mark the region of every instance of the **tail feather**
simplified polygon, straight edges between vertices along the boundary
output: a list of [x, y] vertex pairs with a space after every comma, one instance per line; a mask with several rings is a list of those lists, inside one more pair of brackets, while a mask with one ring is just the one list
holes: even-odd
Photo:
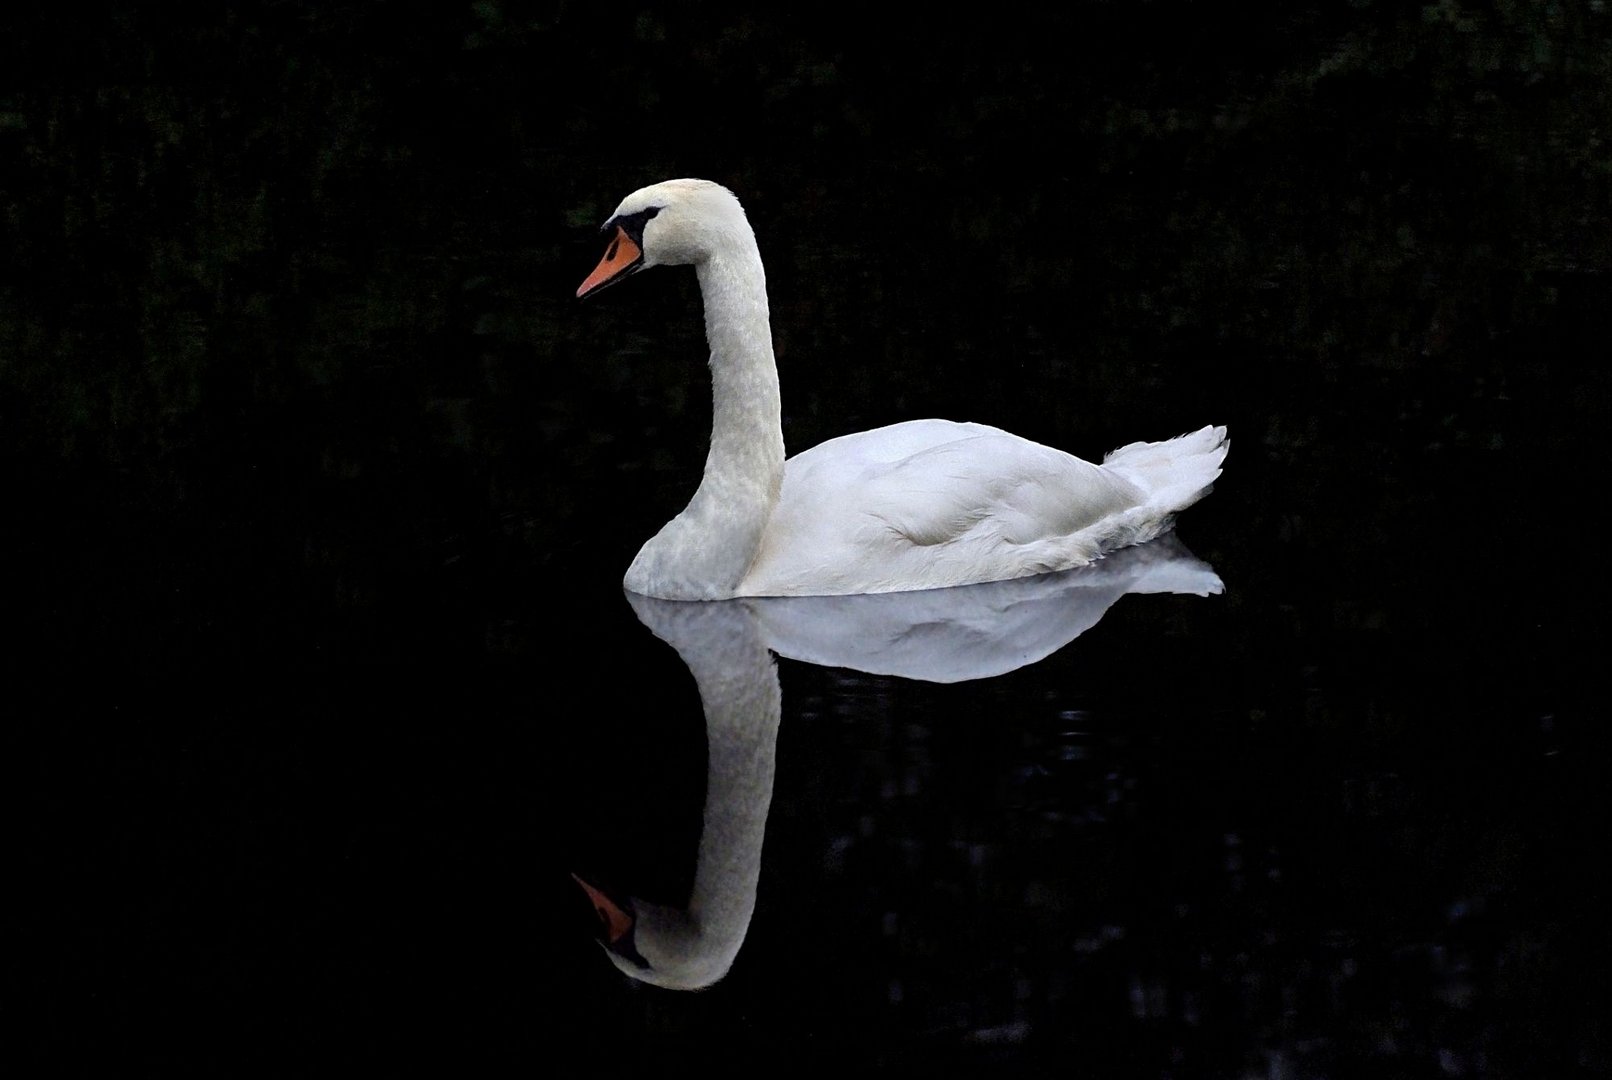
[[1218, 478], [1229, 447], [1226, 427], [1208, 426], [1197, 431], [1161, 442], [1136, 442], [1117, 449], [1105, 457], [1103, 466], [1143, 489], [1147, 493], [1149, 506], [1171, 514], [1191, 505], [1207, 494], [1214, 480]]

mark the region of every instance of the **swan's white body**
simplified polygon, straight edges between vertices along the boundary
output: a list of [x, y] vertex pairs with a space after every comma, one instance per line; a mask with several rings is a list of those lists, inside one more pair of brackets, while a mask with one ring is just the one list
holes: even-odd
[[1174, 514], [1202, 497], [1218, 474], [1226, 452], [1225, 428], [1211, 426], [1173, 440], [1124, 446], [1096, 465], [989, 426], [930, 419], [907, 422], [831, 440], [785, 461], [781, 429], [781, 406], [762, 261], [743, 209], [729, 190], [706, 180], [673, 180], [639, 190], [624, 200], [611, 220], [619, 232], [605, 259], [579, 290], [581, 296], [636, 270], [662, 264], [694, 264], [702, 293], [713, 383], [713, 433], [702, 482], [687, 508], [644, 545], [625, 576], [628, 590], [657, 598], [713, 600], [742, 596], [840, 595], [928, 589], [1014, 578], [1086, 565], [1110, 550], [1147, 541], [1170, 527]]

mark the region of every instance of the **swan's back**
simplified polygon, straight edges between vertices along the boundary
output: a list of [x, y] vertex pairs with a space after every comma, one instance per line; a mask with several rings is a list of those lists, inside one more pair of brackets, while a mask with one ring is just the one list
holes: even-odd
[[[741, 595], [792, 595], [870, 593], [946, 587], [1044, 573], [1087, 564], [1107, 550], [1151, 539], [1168, 527], [1172, 513], [1200, 497], [1224, 455], [1224, 429], [1211, 429], [1165, 443], [1132, 445], [1112, 456], [1132, 462], [1100, 466], [986, 425], [922, 419], [830, 440], [787, 461], [782, 491], [756, 559], [741, 588]], [[1153, 497], [1168, 488], [1166, 500]]]

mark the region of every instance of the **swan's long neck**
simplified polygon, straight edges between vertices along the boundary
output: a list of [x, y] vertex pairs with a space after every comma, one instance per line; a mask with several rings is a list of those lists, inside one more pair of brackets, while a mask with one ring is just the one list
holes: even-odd
[[696, 268], [703, 298], [713, 386], [713, 429], [702, 492], [715, 483], [738, 484], [757, 493], [770, 511], [782, 479], [784, 455], [781, 427], [781, 397], [772, 341], [764, 269], [752, 238], [747, 250], [712, 257]]
[[732, 597], [753, 562], [781, 488], [784, 464], [779, 383], [772, 345], [764, 269], [752, 233], [729, 233], [728, 242], [696, 266], [704, 305], [713, 393], [713, 419], [710, 447], [701, 484], [686, 509], [644, 546], [624, 582], [634, 592], [670, 599], [720, 599]]

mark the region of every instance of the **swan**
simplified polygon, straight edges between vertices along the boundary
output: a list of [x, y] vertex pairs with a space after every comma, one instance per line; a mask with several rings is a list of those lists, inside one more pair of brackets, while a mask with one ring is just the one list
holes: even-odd
[[718, 183], [676, 178], [628, 194], [602, 228], [610, 238], [604, 256], [575, 293], [581, 299], [652, 266], [693, 264], [702, 294], [713, 389], [712, 436], [702, 479], [688, 506], [642, 546], [624, 578], [629, 592], [673, 600], [719, 600], [741, 597], [869, 594], [942, 588], [1055, 572], [1089, 564], [1111, 550], [1147, 541], [1170, 528], [1174, 515], [1206, 494], [1227, 452], [1226, 428], [1210, 426], [1165, 442], [1135, 442], [1111, 452], [1100, 466], [987, 425], [924, 418], [832, 439], [785, 461], [780, 391], [772, 343], [764, 268], [753, 230], [736, 195]]

